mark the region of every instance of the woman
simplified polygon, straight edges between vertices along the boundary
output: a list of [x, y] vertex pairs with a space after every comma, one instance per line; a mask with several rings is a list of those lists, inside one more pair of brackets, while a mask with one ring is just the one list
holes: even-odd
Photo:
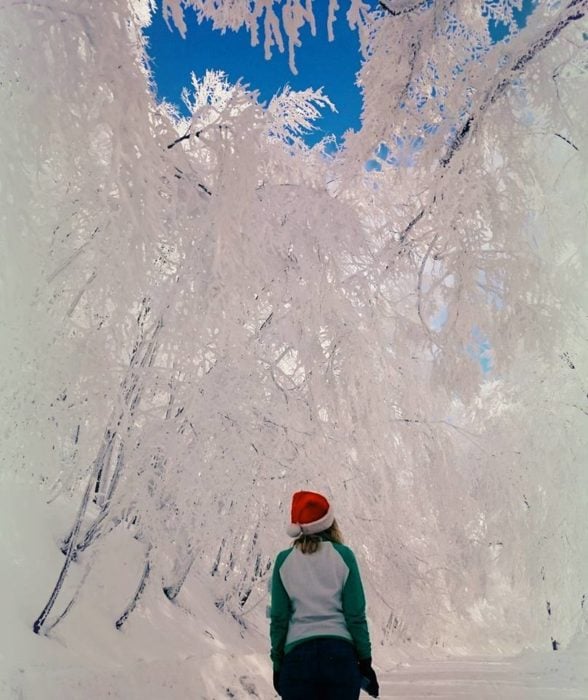
[[271, 651], [274, 673], [274, 687], [283, 700], [357, 700], [362, 685], [372, 697], [378, 697], [379, 689], [376, 675], [371, 665], [371, 646], [365, 614], [365, 598], [360, 575], [353, 552], [343, 544], [333, 511], [325, 497], [315, 492], [299, 491], [292, 496], [291, 523], [286, 532], [295, 539], [292, 547], [279, 553], [275, 561], [272, 578], [270, 624]]

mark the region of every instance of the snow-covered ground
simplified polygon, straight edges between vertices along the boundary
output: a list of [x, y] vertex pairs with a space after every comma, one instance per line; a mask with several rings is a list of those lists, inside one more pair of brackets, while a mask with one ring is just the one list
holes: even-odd
[[[248, 696], [271, 697], [271, 673], [264, 631], [253, 621], [246, 631], [232, 619], [215, 609], [212, 582], [192, 575], [177, 604], [169, 602], [158, 585], [148, 586], [141, 603], [122, 631], [117, 631], [114, 624], [135, 590], [142, 565], [142, 548], [124, 531], [112, 533], [107, 547], [98, 547], [92, 567], [77, 602], [66, 617], [47, 637], [34, 635], [30, 627], [47, 599], [64, 560], [57, 543], [68, 530], [73, 514], [69, 501], [62, 498], [47, 506], [42, 493], [28, 485], [0, 480], [0, 595], [2, 600], [0, 643], [0, 699], [22, 698], [28, 700], [76, 700], [84, 698], [159, 699], [242, 697]], [[82, 576], [86, 561], [82, 559], [71, 579]], [[57, 613], [65, 606], [57, 604]]]
[[412, 661], [399, 667], [394, 671], [382, 675], [381, 698], [405, 698], [409, 700], [424, 698], [434, 698], [448, 700], [586, 700], [588, 696], [588, 673], [586, 661], [588, 657], [588, 645], [579, 643], [576, 647], [554, 655], [533, 653], [512, 659], [467, 658], [458, 659]]
[[[47, 637], [34, 635], [30, 627], [48, 596], [63, 560], [57, 544], [71, 522], [72, 512], [62, 498], [47, 506], [46, 494], [28, 484], [0, 480], [0, 598], [2, 602], [0, 636], [0, 700], [71, 700], [113, 698], [124, 700], [220, 700], [224, 698], [273, 698], [263, 605], [259, 605], [245, 628], [216, 609], [210, 577], [193, 575], [176, 605], [169, 602], [156, 584], [147, 588], [144, 598], [121, 632], [113, 625], [134, 590], [142, 564], [141, 548], [124, 530], [110, 536], [109, 546], [99, 549], [78, 600], [66, 618]], [[397, 649], [376, 650], [376, 664], [380, 671], [382, 698], [443, 698], [447, 700], [586, 700], [588, 696], [588, 639], [577, 640], [570, 648], [553, 652], [523, 654], [514, 659], [409, 659]], [[76, 564], [82, 574], [86, 561]]]

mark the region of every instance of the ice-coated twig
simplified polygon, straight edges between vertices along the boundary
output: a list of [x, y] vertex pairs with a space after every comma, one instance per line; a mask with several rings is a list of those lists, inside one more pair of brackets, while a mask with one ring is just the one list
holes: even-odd
[[173, 602], [180, 592], [190, 571], [195, 560], [195, 555], [189, 555], [182, 564], [178, 564], [177, 568], [179, 572], [172, 584], [164, 587], [163, 589], [164, 593], [169, 600]]
[[136, 592], [123, 612], [117, 620], [115, 624], [116, 629], [121, 630], [131, 614], [134, 611], [142, 596], [146, 587], [149, 577], [151, 569], [150, 552], [152, 547], [149, 547], [146, 555], [146, 559]]
[[416, 11], [421, 8], [429, 7], [431, 5], [422, 0], [408, 4], [397, 9], [390, 6], [390, 0], [380, 0], [379, 5], [389, 14], [394, 17], [397, 17], [406, 15]]
[[76, 518], [70, 537], [65, 559], [57, 581], [47, 603], [33, 625], [33, 630], [36, 634], [40, 633], [57, 599], [72, 562], [79, 534], [83, 520], [93, 489], [99, 465], [96, 461], [91, 472]]
[[67, 605], [57, 618], [45, 627], [44, 633], [47, 637], [55, 627], [62, 622], [78, 600], [80, 593], [91, 570], [94, 562], [95, 552], [92, 552], [89, 559], [84, 566], [84, 572], [80, 580], [72, 597]]

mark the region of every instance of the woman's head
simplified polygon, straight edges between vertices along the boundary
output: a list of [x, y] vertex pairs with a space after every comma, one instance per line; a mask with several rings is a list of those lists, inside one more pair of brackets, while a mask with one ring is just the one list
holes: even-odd
[[293, 494], [292, 499], [290, 524], [287, 529], [287, 532], [291, 537], [296, 538], [303, 534], [306, 535], [312, 535], [317, 534], [326, 530], [331, 526], [334, 520], [334, 513], [327, 499], [321, 494], [309, 491], [298, 491]]
[[315, 552], [321, 540], [326, 539], [337, 542], [342, 542], [341, 534], [335, 521], [334, 512], [328, 501], [322, 494], [308, 491], [300, 491], [293, 494], [292, 500], [290, 524], [287, 529], [287, 533], [296, 540], [295, 545], [300, 547], [305, 554]]

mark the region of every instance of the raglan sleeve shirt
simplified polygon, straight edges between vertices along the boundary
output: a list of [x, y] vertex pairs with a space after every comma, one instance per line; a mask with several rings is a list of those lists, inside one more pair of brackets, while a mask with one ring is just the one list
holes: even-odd
[[[371, 658], [371, 647], [366, 617], [366, 601], [360, 574], [356, 559], [351, 549], [344, 545], [332, 543], [334, 548], [343, 560], [348, 571], [341, 589], [341, 609], [347, 629], [360, 660]], [[293, 607], [287, 591], [283, 583], [280, 571], [282, 565], [292, 550], [279, 552], [274, 565], [271, 584], [270, 631], [271, 650], [270, 654], [274, 670], [279, 670], [285, 653], [286, 644]]]

